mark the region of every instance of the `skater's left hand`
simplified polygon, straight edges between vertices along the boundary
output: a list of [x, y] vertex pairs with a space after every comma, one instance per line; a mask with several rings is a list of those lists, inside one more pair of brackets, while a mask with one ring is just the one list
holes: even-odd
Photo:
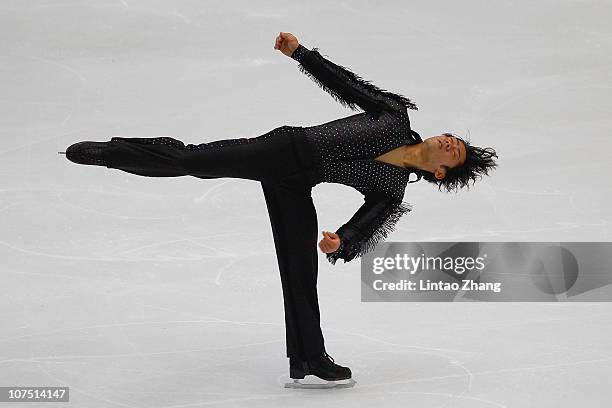
[[320, 241], [318, 245], [322, 252], [328, 254], [336, 251], [340, 246], [341, 240], [338, 234], [332, 232], [326, 231], [321, 231], [324, 238]]

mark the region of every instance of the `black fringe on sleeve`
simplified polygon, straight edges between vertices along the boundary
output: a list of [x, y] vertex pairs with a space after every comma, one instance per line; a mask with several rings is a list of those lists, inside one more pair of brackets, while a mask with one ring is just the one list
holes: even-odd
[[342, 241], [338, 250], [332, 253], [326, 254], [328, 261], [334, 265], [338, 259], [343, 259], [345, 264], [356, 257], [360, 257], [374, 249], [380, 242], [384, 241], [392, 231], [394, 231], [396, 225], [400, 218], [406, 213], [412, 211], [412, 205], [408, 203], [399, 201], [396, 205], [391, 206], [377, 218], [379, 226], [373, 226], [374, 230], [370, 234], [365, 236], [361, 234], [346, 242]]
[[[367, 104], [371, 104], [370, 109], [365, 109], [378, 112], [390, 108], [387, 99], [390, 99], [408, 109], [418, 110], [418, 107], [408, 98], [402, 95], [390, 92], [380, 88], [356, 74], [346, 67], [332, 63], [324, 58], [319, 52], [319, 48], [313, 48], [308, 56], [300, 61], [299, 67], [300, 71], [308, 76], [322, 89], [329, 94], [337, 101], [344, 106], [353, 110], [359, 110], [358, 101], [363, 98], [358, 96], [365, 94], [369, 96]], [[333, 88], [325, 84], [325, 78], [319, 78], [307, 68], [309, 57], [318, 60], [327, 70], [336, 71], [336, 75], [341, 75], [347, 78], [348, 87], [338, 88]]]

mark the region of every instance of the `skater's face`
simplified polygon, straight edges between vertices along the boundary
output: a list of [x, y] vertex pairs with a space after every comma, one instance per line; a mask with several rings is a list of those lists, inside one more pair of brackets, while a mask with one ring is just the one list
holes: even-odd
[[434, 174], [437, 179], [443, 179], [446, 173], [446, 167], [453, 168], [461, 165], [465, 162], [466, 154], [465, 144], [459, 139], [453, 136], [443, 135], [431, 137], [425, 140], [428, 156], [428, 161], [432, 169]]

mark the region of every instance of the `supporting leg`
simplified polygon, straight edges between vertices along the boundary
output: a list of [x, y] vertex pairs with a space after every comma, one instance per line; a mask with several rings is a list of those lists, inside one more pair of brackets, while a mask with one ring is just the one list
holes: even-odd
[[288, 179], [280, 183], [261, 183], [269, 213], [281, 279], [284, 300], [287, 356], [306, 360], [324, 352], [324, 340], [320, 326], [320, 314], [316, 287], [318, 271], [317, 240], [318, 233], [317, 216], [311, 194], [311, 188], [297, 177]]

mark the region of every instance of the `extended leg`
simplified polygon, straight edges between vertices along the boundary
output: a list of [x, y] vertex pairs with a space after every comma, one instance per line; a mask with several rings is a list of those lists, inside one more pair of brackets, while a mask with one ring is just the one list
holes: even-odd
[[[69, 149], [93, 150], [98, 149], [100, 157], [107, 167], [118, 169], [138, 175], [153, 177], [173, 177], [189, 175], [200, 178], [240, 178], [261, 181], [276, 181], [301, 170], [295, 158], [295, 148], [292, 140], [294, 128], [287, 126], [282, 126], [258, 137], [218, 140], [196, 145], [190, 144], [185, 146], [183, 142], [169, 137], [147, 138], [132, 138], [114, 137], [108, 143], [90, 142], [72, 145]], [[105, 148], [97, 148], [102, 144]]]
[[175, 177], [189, 175], [183, 165], [183, 161], [185, 153], [185, 146], [183, 142], [169, 137], [147, 138], [131, 138], [113, 137], [108, 148], [103, 152], [103, 157], [107, 167], [117, 169], [134, 174], [150, 177]]

